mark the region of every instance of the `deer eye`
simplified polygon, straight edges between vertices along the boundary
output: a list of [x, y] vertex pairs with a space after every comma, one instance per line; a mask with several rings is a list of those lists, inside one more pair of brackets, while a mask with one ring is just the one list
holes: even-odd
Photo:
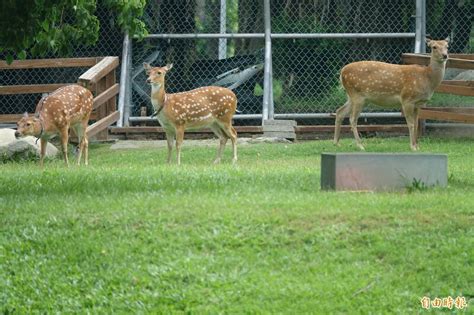
[[31, 126], [31, 123], [27, 123], [26, 125], [27, 127]]
[[431, 48], [435, 50], [438, 48], [435, 46], [433, 47]]

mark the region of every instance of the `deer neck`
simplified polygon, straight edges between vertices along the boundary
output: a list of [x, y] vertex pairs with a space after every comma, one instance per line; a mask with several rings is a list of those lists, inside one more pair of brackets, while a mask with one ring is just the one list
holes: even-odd
[[430, 64], [429, 66], [429, 70], [431, 82], [433, 89], [434, 89], [440, 84], [443, 79], [445, 73], [446, 65], [447, 60], [440, 61], [435, 58], [431, 56]]
[[165, 105], [166, 97], [164, 82], [162, 83], [158, 83], [152, 84], [151, 99], [152, 103], [156, 111], [161, 111]]
[[44, 136], [45, 132], [45, 125], [42, 118], [38, 115], [36, 120], [34, 123], [34, 130], [35, 134], [34, 136], [38, 138], [38, 139]]

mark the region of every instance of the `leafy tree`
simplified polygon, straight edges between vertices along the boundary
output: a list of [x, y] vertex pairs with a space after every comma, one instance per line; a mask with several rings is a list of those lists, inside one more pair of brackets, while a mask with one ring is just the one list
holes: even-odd
[[[43, 56], [49, 53], [63, 55], [70, 55], [75, 46], [81, 44], [87, 46], [95, 44], [98, 39], [100, 23], [95, 13], [97, 0], [2, 0], [0, 4], [0, 53], [10, 63], [14, 58], [24, 59], [28, 54], [32, 56]], [[142, 38], [147, 32], [144, 23], [140, 20], [145, 6], [145, 0], [105, 0], [104, 4], [116, 15], [116, 22], [123, 31]]]

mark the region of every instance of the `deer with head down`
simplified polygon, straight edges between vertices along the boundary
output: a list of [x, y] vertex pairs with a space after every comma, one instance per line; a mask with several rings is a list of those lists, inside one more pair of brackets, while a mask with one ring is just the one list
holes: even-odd
[[69, 166], [67, 151], [67, 147], [69, 136], [69, 128], [73, 128], [79, 140], [79, 148], [77, 162], [78, 166], [80, 164], [82, 152], [84, 152], [84, 163], [88, 166], [88, 140], [86, 131], [89, 119], [93, 106], [93, 97], [91, 92], [87, 89], [81, 86], [75, 84], [62, 87], [41, 99], [36, 108], [34, 116], [29, 116], [26, 112], [17, 124], [17, 130], [14, 135], [18, 138], [30, 135], [39, 138], [41, 143], [40, 158], [40, 164], [42, 168], [48, 140], [59, 134], [61, 139], [63, 155], [66, 165]]
[[232, 125], [232, 118], [236, 111], [237, 99], [234, 93], [229, 89], [216, 86], [208, 86], [199, 88], [189, 91], [179, 93], [167, 94], [165, 88], [165, 77], [168, 71], [172, 68], [172, 64], [162, 67], [151, 67], [148, 63], [143, 64], [148, 76], [147, 81], [151, 86], [151, 101], [154, 108], [159, 122], [166, 134], [168, 149], [167, 160], [170, 164], [173, 145], [176, 139], [177, 164], [180, 165], [181, 149], [185, 130], [193, 129], [210, 128], [220, 140], [220, 143], [214, 163], [219, 163], [228, 138], [232, 141], [233, 155], [232, 163], [236, 163], [237, 159], [237, 134]]
[[432, 40], [427, 38], [426, 43], [431, 49], [430, 66], [410, 65], [398, 65], [373, 61], [362, 61], [349, 64], [342, 68], [340, 78], [348, 98], [345, 104], [336, 111], [334, 143], [338, 145], [340, 134], [340, 128], [343, 120], [350, 112], [350, 125], [358, 147], [364, 151], [357, 129], [357, 121], [364, 105], [370, 103], [384, 107], [401, 107], [408, 126], [410, 138], [410, 146], [413, 151], [419, 150], [417, 142], [418, 114], [419, 107], [424, 106], [431, 98], [435, 90], [443, 79], [448, 58], [448, 50], [449, 38], [442, 40]]

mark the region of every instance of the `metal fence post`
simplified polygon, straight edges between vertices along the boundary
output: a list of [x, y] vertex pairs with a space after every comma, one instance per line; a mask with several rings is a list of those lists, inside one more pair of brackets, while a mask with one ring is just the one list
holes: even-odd
[[426, 0], [416, 0], [416, 12], [415, 17], [416, 21], [415, 40], [415, 53], [425, 53], [426, 51], [425, 39], [426, 33]]
[[120, 117], [117, 123], [117, 127], [123, 127], [125, 123], [128, 127], [128, 114], [127, 116], [127, 120], [125, 120], [125, 113], [126, 109], [125, 102], [127, 101], [126, 96], [127, 89], [126, 88], [128, 84], [128, 79], [130, 75], [130, 68], [129, 64], [131, 49], [131, 41], [127, 32], [124, 37], [123, 43], [122, 58], [120, 80], [120, 86], [119, 93], [118, 108], [120, 115]]
[[[226, 23], [227, 13], [226, 4], [226, 0], [221, 0], [220, 3], [220, 34], [225, 34], [226, 32]], [[225, 38], [220, 38], [219, 41], [218, 52], [218, 56], [219, 60], [225, 59], [227, 56], [227, 39]]]
[[133, 42], [134, 41], [130, 40], [128, 50], [128, 56], [126, 74], [127, 72], [126, 81], [126, 96], [125, 103], [126, 105], [124, 109], [124, 126], [128, 128], [129, 124], [130, 113], [132, 106], [132, 84], [131, 80], [133, 64], [132, 63], [132, 54]]
[[421, 30], [421, 36], [422, 40], [421, 53], [426, 53], [426, 45], [424, 42], [426, 35], [426, 0], [421, 0], [422, 5], [421, 16], [422, 23]]
[[263, 99], [262, 120], [262, 125], [264, 120], [273, 119], [273, 110], [272, 83], [272, 54], [271, 39], [270, 0], [264, 0], [264, 16], [265, 38], [265, 50], [264, 73], [264, 95]]

